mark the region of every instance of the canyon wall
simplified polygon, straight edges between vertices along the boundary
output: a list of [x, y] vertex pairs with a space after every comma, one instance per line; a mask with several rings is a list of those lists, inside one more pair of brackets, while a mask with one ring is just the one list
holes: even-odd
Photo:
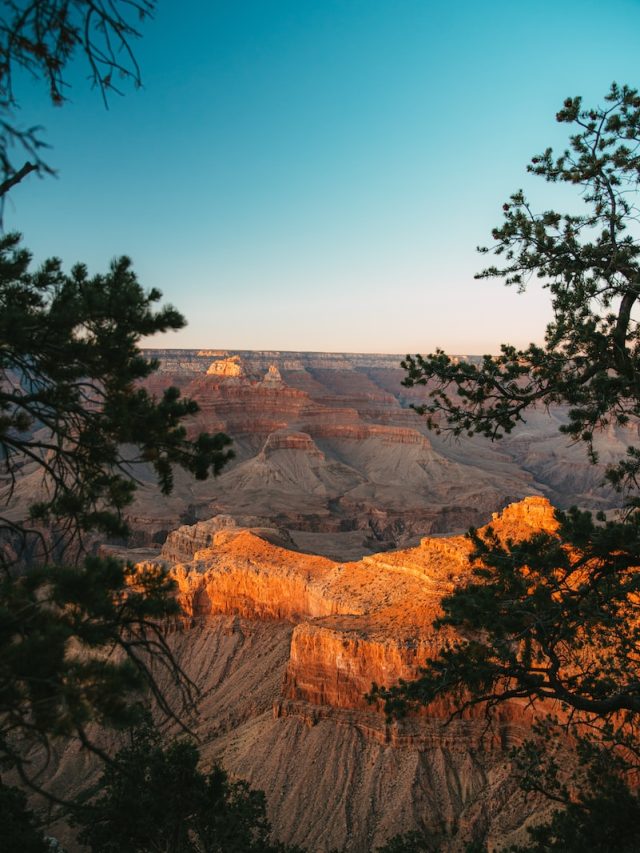
[[[584, 451], [558, 432], [568, 418], [565, 409], [530, 410], [526, 422], [495, 444], [477, 436], [460, 443], [428, 431], [424, 420], [410, 406], [426, 401], [429, 387], [404, 388], [399, 355], [228, 351], [215, 349], [146, 351], [159, 361], [159, 371], [145, 380], [145, 387], [155, 395], [174, 384], [198, 402], [201, 411], [186, 424], [190, 434], [223, 431], [232, 437], [236, 457], [217, 478], [199, 482], [177, 469], [172, 495], [162, 496], [150, 466], [131, 462], [131, 470], [140, 484], [126, 518], [133, 533], [127, 542], [109, 542], [134, 559], [157, 554], [170, 531], [179, 525], [210, 521], [212, 517], [230, 518], [239, 526], [270, 528], [289, 532], [289, 547], [348, 562], [386, 550], [415, 546], [425, 534], [454, 534], [483, 523], [492, 513], [527, 495], [543, 495], [562, 508], [572, 504], [602, 510], [615, 507], [620, 497], [602, 484], [605, 465], [625, 455], [626, 447], [638, 438], [638, 424], [606, 431], [598, 448], [601, 465], [591, 466]], [[12, 521], [28, 518], [29, 506], [43, 491], [41, 472], [34, 465], [24, 466], [11, 496]]]
[[[524, 423], [497, 444], [478, 437], [459, 443], [428, 432], [424, 420], [409, 407], [426, 401], [429, 387], [404, 388], [399, 355], [227, 351], [229, 350], [148, 351], [160, 360], [160, 371], [145, 384], [156, 393], [171, 383], [198, 401], [201, 410], [189, 426], [192, 433], [223, 430], [233, 438], [236, 458], [215, 481], [195, 483], [178, 473], [173, 496], [165, 502], [146, 471], [129, 518], [136, 532], [130, 544], [148, 547], [160, 542], [178, 519], [192, 524], [219, 515], [233, 517], [241, 527], [248, 516], [254, 525], [286, 529], [298, 550], [320, 553], [337, 560], [354, 560], [380, 551], [416, 545], [424, 534], [463, 532], [524, 495], [542, 495], [561, 507], [576, 503], [584, 508], [605, 509], [615, 506], [619, 497], [602, 485], [604, 465], [625, 452], [625, 448], [637, 434], [637, 425], [610, 431], [602, 437], [601, 467], [590, 465], [582, 447], [572, 446], [558, 430], [568, 417], [563, 409], [532, 410]], [[477, 357], [459, 356], [474, 363]]]
[[[319, 853], [335, 849], [356, 853], [372, 851], [391, 835], [414, 828], [438, 838], [442, 851], [460, 851], [473, 839], [501, 847], [522, 838], [527, 821], [541, 810], [540, 801], [525, 800], [510, 773], [506, 750], [526, 737], [531, 721], [529, 709], [515, 701], [501, 708], [490, 726], [478, 711], [450, 720], [451, 707], [442, 703], [393, 722], [365, 698], [373, 682], [387, 685], [416, 676], [425, 660], [436, 651], [446, 635], [432, 628], [443, 595], [453, 590], [469, 571], [470, 544], [466, 538], [424, 538], [416, 548], [371, 555], [354, 562], [340, 562], [283, 548], [273, 530], [246, 530], [229, 525], [210, 530], [198, 524], [179, 530], [181, 552], [192, 557], [172, 566], [185, 616], [170, 642], [203, 692], [198, 727], [206, 763], [221, 759], [229, 772], [266, 791], [269, 813], [278, 837]], [[545, 499], [534, 497], [510, 506], [491, 520], [498, 537], [518, 540], [536, 531], [556, 529], [552, 508]], [[170, 536], [165, 547], [165, 559], [176, 545]]]
[[[176, 471], [174, 494], [162, 497], [147, 466], [131, 464], [140, 486], [128, 517], [134, 532], [131, 540], [102, 546], [129, 557], [163, 559], [176, 577], [184, 615], [168, 636], [177, 658], [201, 691], [197, 730], [206, 764], [220, 759], [232, 774], [267, 792], [269, 815], [280, 838], [320, 853], [333, 849], [369, 853], [395, 833], [415, 828], [441, 839], [442, 851], [461, 851], [469, 841], [484, 839], [494, 848], [522, 840], [527, 821], [541, 810], [540, 802], [524, 799], [512, 777], [505, 749], [526, 737], [530, 721], [528, 708], [515, 702], [501, 709], [490, 727], [477, 714], [450, 721], [450, 706], [438, 706], [393, 723], [365, 699], [373, 682], [387, 685], [413, 677], [446, 636], [432, 629], [442, 598], [467, 577], [470, 545], [459, 533], [490, 518], [500, 537], [516, 539], [555, 525], [550, 503], [609, 509], [618, 498], [601, 485], [603, 466], [619, 457], [637, 436], [637, 424], [604, 433], [599, 449], [602, 466], [595, 466], [557, 430], [568, 419], [564, 409], [533, 410], [525, 423], [495, 446], [475, 436], [461, 444], [431, 433], [410, 406], [424, 401], [429, 388], [403, 388], [398, 356], [309, 353], [167, 350], [150, 353], [160, 359], [160, 371], [144, 383], [155, 394], [172, 384], [197, 400], [201, 411], [188, 423], [190, 433], [224, 430], [233, 437], [237, 458], [217, 479], [199, 483]], [[44, 487], [39, 467], [26, 465], [12, 492], [11, 517], [20, 520]], [[56, 766], [56, 778], [68, 793], [83, 777], [82, 757], [71, 750]]]
[[[426, 834], [443, 853], [462, 853], [470, 842], [484, 842], [494, 851], [525, 840], [527, 825], [548, 813], [548, 803], [522, 793], [515, 780], [507, 753], [510, 747], [522, 743], [531, 730], [531, 709], [516, 701], [498, 708], [490, 723], [479, 709], [451, 718], [452, 706], [445, 700], [398, 720], [388, 720], [381, 708], [365, 699], [372, 683], [391, 685], [401, 678], [412, 679], [448, 635], [432, 627], [442, 599], [469, 574], [470, 543], [465, 537], [423, 538], [416, 547], [370, 555], [356, 561], [338, 561], [286, 548], [286, 533], [275, 528], [242, 528], [232, 519], [219, 518], [181, 527], [167, 538], [162, 558], [177, 581], [183, 616], [168, 626], [166, 638], [175, 657], [199, 691], [198, 712], [187, 722], [198, 737], [204, 770], [220, 761], [232, 776], [266, 792], [268, 814], [277, 837], [314, 853], [372, 853], [391, 836], [414, 829]], [[556, 530], [552, 506], [543, 498], [531, 497], [496, 514], [490, 522], [499, 538], [517, 540], [540, 530]], [[54, 790], [74, 796], [95, 778], [97, 770], [77, 746], [70, 743], [62, 753], [53, 756], [50, 768]], [[169, 700], [178, 701], [170, 675], [158, 672], [161, 687]], [[120, 743], [113, 732], [104, 747], [113, 754]], [[74, 851], [73, 839], [60, 827], [61, 839]]]

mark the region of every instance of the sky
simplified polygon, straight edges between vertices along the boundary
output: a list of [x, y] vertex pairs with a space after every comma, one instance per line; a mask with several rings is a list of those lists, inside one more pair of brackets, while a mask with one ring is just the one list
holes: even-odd
[[21, 79], [17, 93], [24, 125], [43, 124], [57, 178], [30, 177], [13, 190], [5, 211], [5, 229], [21, 231], [36, 260], [58, 255], [67, 267], [80, 260], [94, 272], [104, 271], [113, 257], [129, 254], [144, 288], [155, 287], [188, 318], [187, 328], [144, 342], [159, 347], [401, 353], [430, 352], [438, 346], [455, 353], [496, 352], [503, 341], [522, 346], [541, 339], [550, 316], [548, 293], [537, 284], [522, 295], [496, 281], [473, 280], [484, 264], [475, 247], [491, 243], [491, 228], [501, 223], [503, 201], [522, 186], [541, 210], [559, 201], [541, 179], [525, 175], [529, 158], [549, 146], [564, 148], [567, 130], [553, 119], [565, 96], [581, 94], [588, 105], [601, 103], [612, 81], [639, 86], [640, 0], [532, 0], [528, 2], [386, 0], [159, 0], [154, 20], [144, 23], [134, 50], [142, 70], [143, 88], [109, 98], [108, 110], [86, 80], [86, 69], [78, 62], [72, 69], [68, 103], [57, 109], [48, 104], [44, 85]]

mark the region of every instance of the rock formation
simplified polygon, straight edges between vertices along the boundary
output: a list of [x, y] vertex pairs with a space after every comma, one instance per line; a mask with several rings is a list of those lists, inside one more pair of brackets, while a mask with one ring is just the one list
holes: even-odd
[[213, 361], [207, 369], [207, 376], [216, 376], [228, 378], [237, 378], [245, 376], [245, 371], [242, 365], [240, 357], [238, 355]]
[[530, 411], [527, 422], [495, 445], [477, 436], [460, 444], [427, 431], [424, 420], [409, 407], [424, 400], [429, 388], [403, 388], [400, 356], [210, 350], [177, 351], [165, 350], [153, 353], [160, 361], [162, 372], [146, 382], [155, 393], [173, 383], [199, 402], [201, 411], [190, 427], [193, 432], [223, 430], [233, 437], [237, 458], [216, 481], [199, 484], [177, 474], [175, 492], [168, 503], [154, 487], [148, 472], [140, 473], [143, 483], [129, 517], [136, 532], [132, 544], [150, 546], [162, 540], [177, 518], [202, 521], [220, 513], [237, 519], [256, 517], [254, 526], [286, 528], [299, 548], [347, 561], [387, 549], [416, 545], [423, 534], [459, 532], [482, 523], [490, 514], [527, 495], [542, 494], [561, 507], [575, 503], [589, 509], [614, 507], [619, 497], [602, 485], [603, 465], [622, 455], [638, 425], [607, 433], [599, 450], [602, 467], [592, 466], [581, 447], [571, 446], [558, 430], [567, 413], [559, 409]]
[[[191, 433], [224, 431], [233, 437], [236, 459], [215, 481], [197, 482], [177, 470], [173, 495], [161, 496], [150, 468], [142, 463], [131, 465], [140, 485], [127, 517], [133, 533], [128, 547], [159, 550], [169, 531], [181, 522], [204, 521], [218, 515], [229, 516], [240, 526], [286, 529], [298, 548], [344, 561], [391, 549], [415, 545], [424, 534], [456, 533], [483, 523], [494, 512], [526, 495], [541, 494], [562, 508], [575, 503], [584, 508], [607, 509], [616, 506], [620, 497], [602, 485], [604, 466], [625, 453], [625, 448], [637, 438], [638, 424], [611, 430], [601, 438], [599, 467], [590, 464], [581, 446], [570, 446], [558, 429], [567, 419], [562, 409], [530, 411], [524, 424], [495, 445], [477, 436], [459, 443], [427, 431], [424, 420], [409, 407], [424, 400], [429, 388], [403, 388], [400, 356], [211, 350], [161, 350], [148, 352], [159, 360], [160, 370], [144, 383], [156, 395], [172, 384], [196, 399], [202, 411], [187, 425]], [[11, 510], [16, 518], [28, 516], [28, 506], [43, 488], [39, 472], [26, 465], [12, 493]]]
[[[544, 495], [558, 505], [612, 508], [617, 498], [601, 485], [602, 469], [590, 465], [580, 447], [569, 447], [557, 428], [567, 420], [564, 410], [531, 411], [527, 422], [495, 446], [477, 437], [459, 444], [430, 433], [409, 405], [422, 402], [429, 388], [403, 389], [397, 356], [343, 354], [168, 350], [150, 353], [160, 359], [160, 372], [145, 382], [155, 394], [172, 384], [198, 400], [201, 410], [189, 430], [227, 431], [234, 439], [237, 459], [217, 480], [197, 483], [177, 471], [173, 495], [161, 496], [147, 467], [131, 463], [140, 486], [128, 517], [134, 533], [128, 546], [145, 546], [173, 567], [185, 615], [169, 636], [176, 655], [201, 691], [200, 715], [196, 725], [206, 762], [221, 759], [230, 772], [267, 791], [270, 816], [281, 838], [320, 853], [334, 848], [354, 853], [373, 851], [391, 835], [415, 827], [442, 837], [442, 850], [461, 851], [467, 842], [482, 835], [491, 846], [518, 841], [537, 803], [524, 800], [510, 773], [503, 747], [519, 742], [528, 730], [528, 710], [515, 702], [504, 708], [491, 729], [473, 715], [447, 723], [450, 708], [440, 706], [392, 725], [364, 697], [373, 682], [390, 684], [399, 678], [411, 678], [440, 641], [431, 628], [442, 598], [468, 573], [469, 541], [455, 533], [490, 519], [501, 537], [517, 539], [539, 528], [553, 530], [553, 515]], [[11, 517], [20, 520], [43, 488], [40, 471], [26, 464], [12, 492]], [[599, 451], [603, 465], [621, 455], [639, 430], [636, 423], [604, 434]], [[81, 778], [79, 754], [69, 751], [53, 769], [68, 793]], [[500, 512], [507, 503], [534, 494]]]
[[[388, 722], [382, 710], [365, 699], [373, 681], [390, 685], [400, 678], [412, 678], [444, 637], [436, 636], [431, 622], [440, 611], [440, 600], [467, 575], [470, 544], [465, 537], [425, 538], [414, 548], [372, 555], [355, 562], [341, 562], [284, 548], [278, 531], [240, 527], [220, 516], [210, 522], [184, 526], [167, 538], [164, 555], [178, 584], [184, 615], [166, 634], [176, 659], [201, 691], [197, 717], [190, 724], [198, 735], [205, 769], [220, 760], [231, 774], [266, 792], [269, 817], [279, 838], [314, 853], [369, 853], [400, 832], [418, 828], [437, 840], [442, 853], [461, 853], [470, 841], [485, 840], [491, 850], [524, 840], [525, 826], [549, 807], [543, 801], [525, 797], [512, 776], [507, 749], [523, 741], [530, 730], [530, 709], [517, 701], [501, 707], [491, 726], [478, 710], [450, 720], [451, 706], [441, 703], [399, 721]], [[533, 496], [495, 516], [490, 524], [501, 539], [519, 539], [541, 529], [553, 532], [556, 524], [548, 501]], [[86, 785], [91, 770], [73, 745], [50, 764], [54, 787], [71, 796]], [[175, 688], [169, 677], [162, 686], [169, 697]]]
[[[241, 529], [220, 518], [211, 524], [183, 528], [167, 539], [166, 556], [179, 542], [183, 553], [192, 552], [193, 557], [172, 567], [186, 619], [185, 627], [174, 636], [175, 649], [183, 649], [188, 670], [205, 690], [199, 724], [207, 760], [222, 759], [228, 770], [267, 791], [269, 813], [279, 837], [319, 852], [334, 848], [361, 853], [375, 849], [387, 836], [414, 827], [440, 835], [443, 850], [460, 850], [474, 838], [502, 844], [521, 838], [527, 820], [541, 804], [524, 799], [509, 773], [505, 749], [524, 740], [530, 720], [528, 708], [515, 702], [503, 707], [490, 728], [476, 711], [449, 723], [450, 708], [440, 705], [393, 724], [365, 699], [372, 683], [389, 684], [416, 676], [422, 663], [441, 643], [432, 626], [442, 599], [467, 574], [470, 544], [465, 537], [426, 538], [415, 548], [369, 556], [360, 561], [341, 563], [322, 557], [296, 552], [268, 540], [269, 532]], [[517, 540], [541, 529], [552, 531], [557, 527], [548, 501], [533, 496], [493, 517], [492, 526], [500, 538]]]
[[263, 378], [263, 383], [270, 385], [282, 385], [283, 383], [282, 377], [280, 371], [275, 365], [271, 364], [268, 369]]

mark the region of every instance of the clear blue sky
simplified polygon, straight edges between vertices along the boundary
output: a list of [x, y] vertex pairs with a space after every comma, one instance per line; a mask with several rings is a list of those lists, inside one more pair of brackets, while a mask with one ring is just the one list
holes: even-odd
[[111, 98], [108, 112], [78, 71], [68, 104], [59, 110], [47, 106], [44, 89], [25, 81], [19, 92], [24, 123], [45, 125], [58, 179], [30, 179], [14, 191], [5, 213], [5, 228], [21, 230], [37, 259], [58, 254], [68, 266], [80, 259], [99, 272], [117, 254], [131, 255], [143, 285], [159, 287], [190, 321], [187, 329], [149, 342], [156, 346], [399, 352], [431, 351], [437, 344], [456, 352], [495, 351], [501, 340], [522, 344], [541, 337], [548, 314], [546, 294], [536, 291], [520, 296], [498, 284], [472, 280], [483, 261], [474, 251], [501, 219], [501, 204], [521, 185], [544, 207], [551, 203], [547, 186], [524, 175], [529, 156], [565, 138], [553, 118], [566, 95], [582, 94], [587, 102], [600, 101], [613, 80], [639, 86], [640, 0], [555, 0], [551, 2], [430, 2], [426, 0], [159, 0], [156, 18], [145, 25], [137, 50], [145, 88]]

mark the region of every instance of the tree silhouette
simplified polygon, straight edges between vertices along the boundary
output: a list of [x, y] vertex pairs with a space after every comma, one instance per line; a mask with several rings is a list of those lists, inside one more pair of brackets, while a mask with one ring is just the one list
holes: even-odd
[[[50, 260], [31, 273], [29, 255], [15, 234], [0, 238], [0, 465], [4, 511], [0, 519], [0, 756], [32, 784], [53, 738], [75, 736], [87, 747], [97, 749], [87, 730], [92, 721], [109, 726], [131, 725], [139, 716], [141, 692], [149, 688], [161, 710], [174, 718], [180, 710], [169, 706], [157, 685], [158, 668], [170, 671], [185, 702], [192, 700], [191, 686], [173, 658], [164, 637], [161, 621], [178, 614], [173, 583], [159, 567], [133, 568], [113, 559], [83, 556], [83, 538], [89, 531], [126, 534], [123, 512], [134, 496], [136, 482], [130, 465], [137, 460], [152, 465], [163, 493], [171, 491], [175, 464], [201, 479], [218, 472], [231, 456], [227, 435], [203, 433], [189, 440], [183, 420], [197, 411], [197, 405], [170, 387], [158, 401], [139, 385], [158, 364], [142, 356], [138, 346], [140, 337], [184, 325], [183, 317], [173, 308], [153, 309], [161, 294], [142, 290], [127, 258], [116, 260], [107, 274], [90, 277], [81, 264], [65, 275], [58, 260]], [[14, 511], [14, 491], [27, 468], [38, 475], [39, 495], [26, 518]]]
[[[558, 515], [559, 532], [536, 535], [523, 543], [501, 542], [491, 530], [484, 536], [471, 532], [475, 548], [469, 580], [442, 602], [444, 612], [437, 624], [455, 627], [459, 639], [444, 646], [415, 682], [373, 689], [393, 714], [443, 695], [453, 696], [459, 712], [472, 704], [490, 708], [512, 698], [525, 699], [544, 716], [541, 700], [556, 700], [562, 709], [556, 720], [541, 720], [537, 737], [516, 756], [525, 788], [542, 791], [567, 809], [549, 825], [533, 834], [538, 850], [579, 850], [590, 833], [599, 851], [592, 829], [599, 822], [599, 840], [618, 832], [629, 850], [640, 846], [640, 830], [633, 818], [621, 825], [621, 810], [602, 806], [624, 790], [629, 816], [637, 813], [637, 795], [624, 782], [637, 772], [640, 749], [637, 733], [640, 706], [638, 594], [640, 590], [640, 506], [638, 495], [640, 448], [634, 444], [607, 472], [607, 478], [623, 493], [627, 508], [623, 518], [608, 521], [574, 509]], [[557, 158], [550, 148], [532, 160], [527, 170], [551, 183], [565, 183], [579, 190], [584, 213], [535, 212], [522, 191], [517, 191], [503, 207], [504, 223], [493, 231], [493, 253], [501, 262], [486, 268], [477, 278], [498, 277], [522, 290], [534, 276], [550, 291], [553, 313], [543, 344], [521, 349], [503, 344], [499, 356], [484, 356], [480, 365], [455, 360], [440, 350], [428, 356], [406, 356], [406, 386], [427, 385], [428, 401], [417, 409], [427, 416], [430, 428], [460, 436], [477, 433], [496, 440], [513, 429], [531, 407], [561, 404], [568, 407], [568, 423], [560, 429], [572, 440], [583, 442], [592, 460], [597, 461], [597, 434], [604, 427], [637, 425], [640, 414], [640, 331], [635, 310], [640, 293], [640, 244], [637, 224], [640, 174], [640, 98], [635, 90], [613, 84], [603, 107], [584, 109], [580, 98], [567, 98], [556, 119], [572, 128], [568, 148]], [[557, 726], [567, 728], [578, 747], [575, 759], [563, 765], [555, 755], [568, 741], [557, 736]]]
[[[0, 17], [0, 199], [31, 172], [50, 175], [54, 171], [44, 158], [45, 144], [40, 126], [22, 127], [18, 121], [19, 99], [16, 90], [16, 72], [27, 72], [28, 77], [44, 84], [52, 103], [59, 107], [67, 99], [69, 63], [78, 56], [86, 62], [90, 83], [100, 91], [105, 102], [109, 93], [119, 93], [122, 82], [129, 82], [138, 88], [141, 84], [141, 74], [132, 46], [140, 34], [139, 27], [154, 12], [155, 0], [5, 0]], [[15, 152], [21, 152], [28, 159], [21, 163], [15, 160]]]

